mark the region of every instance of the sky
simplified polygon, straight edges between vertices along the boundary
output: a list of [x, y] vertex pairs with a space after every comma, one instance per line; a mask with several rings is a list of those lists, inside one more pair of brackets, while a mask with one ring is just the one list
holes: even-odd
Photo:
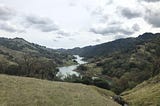
[[59, 48], [67, 48], [82, 47], [86, 46], [99, 44], [117, 39], [129, 37], [136, 37], [146, 32], [150, 32], [155, 33], [160, 32], [160, 0], [0, 0], [0, 37], [14, 38], [17, 37], [23, 38], [28, 41], [34, 43], [56, 49]]

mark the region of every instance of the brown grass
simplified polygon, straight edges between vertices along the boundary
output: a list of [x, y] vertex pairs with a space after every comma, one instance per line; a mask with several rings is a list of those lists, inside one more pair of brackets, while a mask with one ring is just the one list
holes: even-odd
[[119, 106], [119, 105], [110, 99], [110, 96], [114, 95], [112, 92], [108, 91], [98, 88], [90, 86], [85, 86], [87, 85], [69, 83], [57, 82], [36, 79], [30, 78], [16, 77], [4, 75], [0, 75], [0, 104], [3, 106]]

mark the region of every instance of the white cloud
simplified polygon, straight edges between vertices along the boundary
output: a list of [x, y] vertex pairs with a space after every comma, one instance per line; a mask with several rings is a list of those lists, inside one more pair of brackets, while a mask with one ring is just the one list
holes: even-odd
[[5, 31], [8, 32], [15, 33], [15, 32], [20, 33], [24, 32], [23, 33], [26, 31], [22, 29], [17, 27], [17, 26], [12, 24], [8, 22], [0, 22], [0, 29]]
[[[151, 31], [156, 32], [160, 31], [160, 25], [159, 20], [160, 16], [159, 7], [160, 3], [159, 0], [125, 0], [44, 0], [26, 0], [28, 1], [22, 0], [0, 0], [1, 4], [2, 3], [6, 5], [0, 5], [0, 30], [8, 33], [3, 33], [1, 34], [7, 36], [6, 34], [10, 35], [14, 34], [16, 36], [23, 37], [33, 42], [41, 44], [52, 48], [56, 47], [57, 48], [61, 47], [70, 48], [77, 46], [84, 46], [101, 43], [120, 38], [132, 36], [137, 36], [145, 32]], [[16, 35], [15, 32], [27, 32], [25, 33]], [[25, 15], [29, 13], [31, 15]]]

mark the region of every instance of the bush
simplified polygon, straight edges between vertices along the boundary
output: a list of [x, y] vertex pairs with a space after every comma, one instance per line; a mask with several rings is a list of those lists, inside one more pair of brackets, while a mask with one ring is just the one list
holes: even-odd
[[78, 70], [85, 71], [87, 71], [87, 67], [83, 65], [80, 65], [78, 68]]
[[99, 79], [94, 79], [93, 81], [93, 85], [94, 85], [101, 88], [108, 89], [109, 91], [110, 87], [109, 84], [107, 83], [109, 82], [103, 79], [101, 79], [97, 78]]

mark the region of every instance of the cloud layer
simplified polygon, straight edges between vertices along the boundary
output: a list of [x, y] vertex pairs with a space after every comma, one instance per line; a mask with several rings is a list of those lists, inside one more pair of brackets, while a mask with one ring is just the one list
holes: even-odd
[[0, 5], [0, 20], [5, 20], [5, 21], [10, 19], [14, 16], [16, 15], [15, 11], [12, 9], [3, 5]]
[[[0, 5], [0, 29], [8, 32], [19, 32], [17, 33], [26, 32], [27, 30], [27, 28], [34, 28], [41, 31], [42, 32], [50, 32], [59, 30], [59, 29], [58, 25], [54, 23], [55, 22], [51, 20], [51, 19], [39, 16], [31, 15], [24, 15], [20, 14], [12, 8], [10, 8], [5, 5]], [[20, 29], [26, 29], [25, 31]], [[18, 19], [20, 20], [17, 20]], [[18, 26], [20, 27], [17, 27]]]
[[50, 45], [58, 47], [66, 47], [83, 46], [106, 42], [116, 39], [127, 37], [134, 37], [145, 32], [160, 32], [160, 9], [159, 4], [160, 6], [160, 0], [121, 0], [123, 1], [115, 0], [52, 0], [54, 1], [48, 0], [44, 0], [46, 1], [40, 0], [29, 0], [25, 1], [19, 0], [14, 1], [4, 0], [0, 0], [1, 4], [0, 5], [0, 31], [5, 32], [1, 34], [7, 36], [14, 34], [16, 36], [24, 37], [33, 41], [46, 45], [50, 47]]
[[118, 10], [120, 10], [122, 16], [123, 16], [129, 19], [140, 17], [143, 15], [139, 12], [141, 11], [134, 10], [129, 8], [118, 8]]
[[59, 29], [58, 26], [59, 25], [56, 25], [53, 21], [48, 18], [39, 17], [33, 16], [26, 16], [25, 19], [24, 23], [26, 27], [27, 24], [27, 27], [32, 27], [37, 29], [43, 32], [48, 32], [55, 31]]
[[150, 2], [159, 2], [160, 0], [143, 0], [141, 1]]
[[0, 29], [8, 32], [13, 33], [17, 32], [18, 33], [22, 33], [23, 32], [24, 34], [25, 30], [19, 28], [13, 25], [8, 22], [0, 22]]
[[145, 20], [154, 27], [155, 27], [159, 28], [160, 26], [160, 10], [147, 10], [146, 13], [147, 13], [145, 17]]

